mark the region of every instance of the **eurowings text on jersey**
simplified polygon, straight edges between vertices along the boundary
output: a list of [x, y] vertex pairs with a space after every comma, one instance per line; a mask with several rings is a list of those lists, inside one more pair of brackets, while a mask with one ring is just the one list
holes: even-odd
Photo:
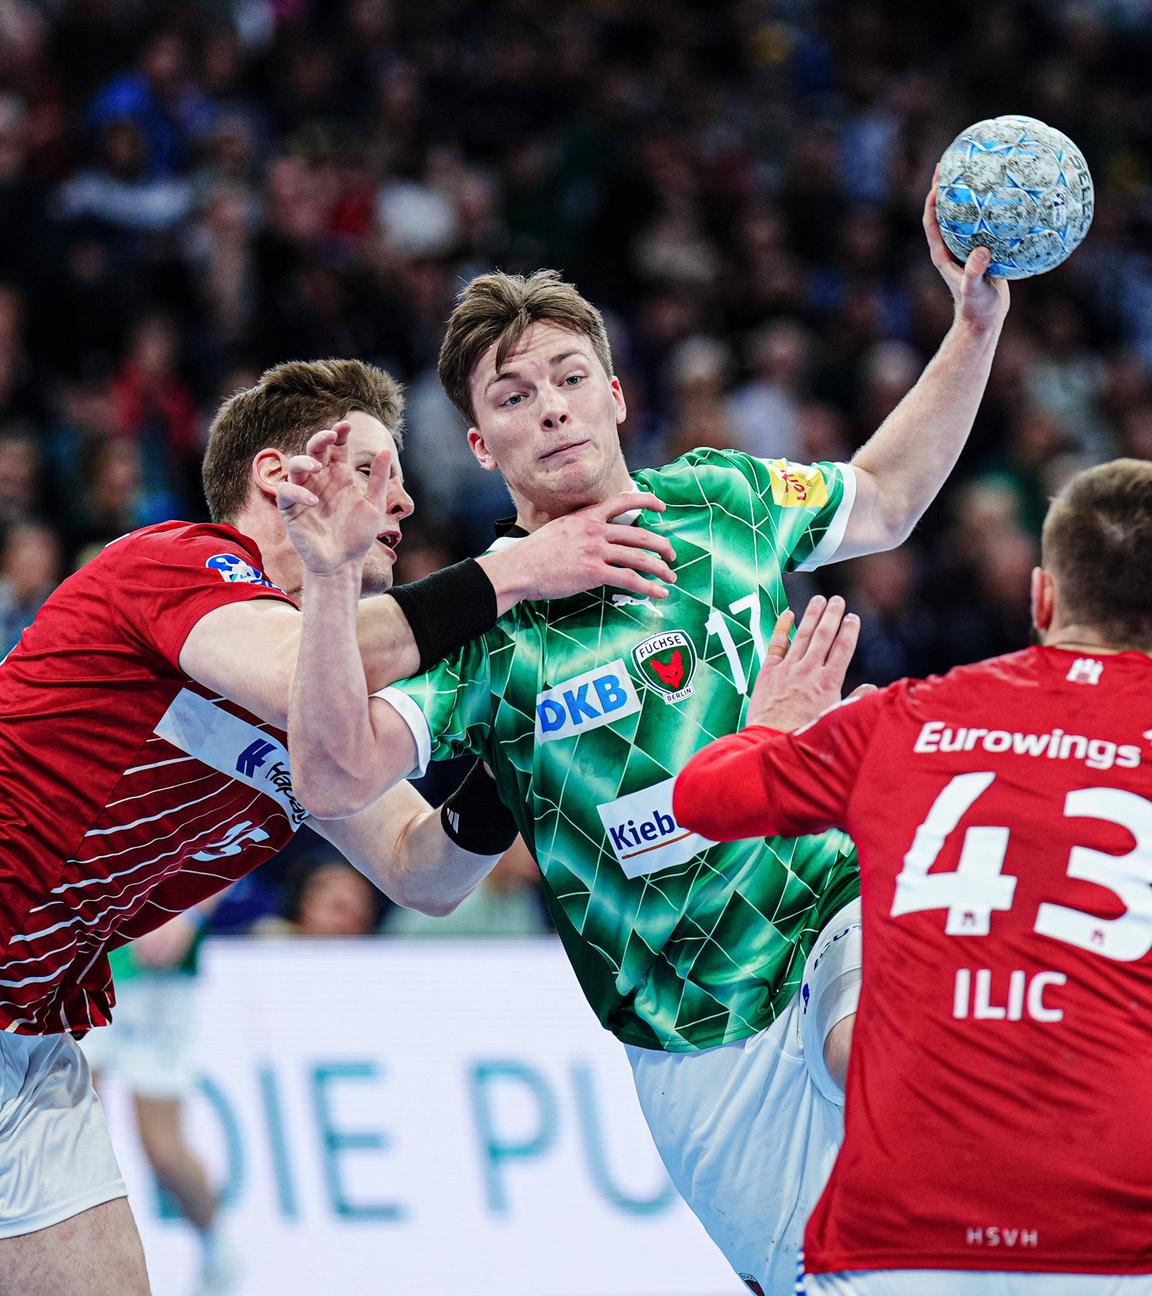
[[228, 583], [247, 583], [268, 588], [279, 593], [284, 592], [266, 577], [261, 571], [237, 555], [226, 553], [219, 553], [207, 559], [205, 565], [209, 568], [218, 572], [222, 579]]
[[781, 507], [821, 508], [828, 503], [828, 486], [822, 471], [813, 465], [795, 463], [782, 459], [767, 460], [774, 504]]
[[635, 878], [683, 863], [715, 843], [699, 834], [687, 830], [676, 821], [672, 808], [674, 777], [597, 807], [610, 846], [627, 878]]
[[1102, 771], [1117, 767], [1125, 769], [1138, 768], [1142, 762], [1142, 752], [1136, 744], [1118, 744], [1111, 740], [1067, 733], [1058, 727], [1046, 733], [1029, 733], [971, 727], [950, 727], [940, 721], [929, 721], [921, 727], [913, 748], [916, 754], [968, 752], [978, 749], [991, 753], [1009, 753], [1027, 757], [1066, 760], [1082, 760], [1089, 768]]
[[573, 677], [539, 694], [536, 700], [536, 738], [539, 743], [568, 738], [614, 722], [639, 711], [641, 705], [623, 658], [618, 658], [595, 669]]
[[696, 650], [689, 636], [682, 631], [676, 630], [652, 636], [644, 640], [631, 651], [637, 670], [648, 685], [659, 693], [667, 704], [673, 704], [693, 695], [695, 690], [691, 682], [697, 663]]

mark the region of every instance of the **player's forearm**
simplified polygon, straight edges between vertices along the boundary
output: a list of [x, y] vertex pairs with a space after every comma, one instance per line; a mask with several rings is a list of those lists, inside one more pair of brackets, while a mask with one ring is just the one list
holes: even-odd
[[306, 572], [300, 598], [302, 617], [288, 716], [288, 733], [295, 795], [311, 813], [323, 819], [341, 818], [361, 808], [381, 793], [376, 736], [372, 724], [368, 686], [359, 647], [357, 609], [361, 576], [359, 565], [350, 562], [324, 575]]
[[771, 795], [766, 792], [763, 771], [763, 751], [765, 744], [783, 736], [775, 730], [755, 725], [713, 742], [695, 754], [676, 779], [673, 797], [673, 811], [677, 823], [714, 841], [732, 841], [755, 836], [782, 835]]
[[521, 581], [507, 564], [498, 564], [490, 571], [487, 559], [462, 561], [409, 585], [396, 587], [390, 595], [364, 599], [359, 610], [358, 641], [367, 681], [372, 692], [420, 672], [491, 629], [499, 615], [525, 595]]
[[389, 893], [400, 904], [433, 916], [443, 916], [454, 910], [462, 900], [472, 893], [499, 860], [501, 855], [477, 855], [463, 849], [450, 840], [444, 831], [439, 810], [432, 809], [413, 818], [399, 840], [389, 865]]
[[357, 641], [363, 671], [369, 691], [376, 691], [417, 673], [420, 668], [420, 654], [410, 625], [395, 599], [387, 595], [362, 598], [357, 611]]
[[517, 554], [517, 547], [513, 546], [480, 556], [476, 561], [491, 582], [496, 595], [498, 614], [502, 616], [522, 599], [532, 597], [533, 592], [528, 579], [528, 570], [521, 554]]
[[[482, 880], [508, 846], [506, 833], [498, 846], [490, 834], [465, 832], [462, 846], [449, 836], [440, 810], [432, 809], [416, 789], [402, 781], [359, 813], [337, 821], [313, 821], [312, 826], [372, 882], [397, 903], [438, 916], [450, 912]], [[485, 807], [460, 806], [455, 822], [470, 818], [474, 810]], [[491, 843], [493, 853], [481, 853], [476, 841]], [[446, 803], [450, 808], [458, 798], [458, 792]]]
[[506, 569], [501, 571], [499, 588], [480, 560], [467, 559], [410, 584], [394, 588], [390, 596], [369, 600], [360, 617], [360, 646], [370, 687], [375, 692], [396, 681], [425, 670], [491, 630], [501, 612], [524, 595], [518, 580], [513, 591]]
[[1003, 315], [993, 321], [972, 322], [958, 318], [919, 380], [852, 461], [854, 467], [873, 478], [876, 490], [876, 516], [873, 549], [891, 547], [904, 541], [937, 494], [956, 463], [970, 433], [985, 390], [1003, 322]]
[[337, 821], [313, 822], [316, 830], [339, 849], [346, 859], [396, 903], [439, 917], [451, 912], [478, 885], [499, 859], [501, 854], [479, 855], [456, 845], [445, 833], [439, 810], [430, 808], [410, 785], [402, 783], [354, 817]]

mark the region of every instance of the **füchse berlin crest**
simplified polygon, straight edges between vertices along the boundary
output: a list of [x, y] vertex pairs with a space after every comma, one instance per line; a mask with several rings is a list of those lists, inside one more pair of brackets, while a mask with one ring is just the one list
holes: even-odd
[[697, 655], [693, 643], [683, 631], [675, 630], [649, 637], [632, 649], [632, 656], [637, 669], [647, 684], [658, 692], [667, 704], [676, 703], [692, 695], [694, 691], [691, 681], [697, 667]]

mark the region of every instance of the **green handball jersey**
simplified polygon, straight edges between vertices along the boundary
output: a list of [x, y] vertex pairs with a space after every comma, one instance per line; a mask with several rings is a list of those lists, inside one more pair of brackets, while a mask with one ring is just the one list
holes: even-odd
[[858, 893], [858, 874], [851, 842], [839, 832], [797, 840], [761, 839], [715, 844], [682, 828], [671, 813], [674, 776], [699, 748], [743, 725], [748, 698], [777, 616], [787, 605], [782, 573], [812, 569], [832, 559], [843, 537], [856, 490], [848, 466], [764, 461], [729, 450], [700, 449], [663, 468], [636, 473], [636, 485], [666, 502], [664, 514], [642, 514], [643, 525], [672, 539], [678, 581], [664, 602], [601, 588], [569, 599], [520, 603], [484, 635], [426, 673], [382, 692], [414, 732], [421, 765], [470, 751], [485, 758], [541, 870], [549, 909], [585, 994], [602, 1023], [625, 1043], [676, 1053], [737, 1041], [767, 1027], [795, 993], [807, 954], [822, 924]]

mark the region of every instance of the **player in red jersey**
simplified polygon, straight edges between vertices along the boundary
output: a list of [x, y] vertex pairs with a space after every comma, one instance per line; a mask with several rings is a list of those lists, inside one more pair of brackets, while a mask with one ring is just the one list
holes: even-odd
[[846, 829], [859, 847], [864, 918], [863, 987], [848, 1078], [845, 1143], [805, 1235], [808, 1291], [835, 1296], [1041, 1296], [1152, 1294], [1152, 660], [1152, 463], [1120, 460], [1081, 473], [1053, 500], [1031, 598], [1041, 646], [921, 681], [905, 681], [811, 717], [836, 701], [859, 626], [839, 603], [809, 609], [785, 657], [786, 627], [778, 635], [749, 712], [752, 726], [699, 752], [677, 780], [677, 821], [714, 839]]
[[[284, 846], [307, 815], [293, 793], [284, 725], [299, 641], [302, 569], [277, 502], [292, 460], [306, 452], [332, 467], [326, 478], [335, 499], [364, 503], [375, 524], [361, 592], [387, 591], [404, 520], [413, 510], [396, 459], [402, 396], [386, 373], [355, 360], [284, 364], [226, 402], [214, 421], [203, 471], [213, 524], [166, 523], [120, 538], [57, 589], [0, 668], [0, 1088], [0, 1287], [7, 1296], [142, 1296], [148, 1283], [141, 1247], [88, 1072], [73, 1036], [107, 1023], [114, 998], [106, 954], [222, 889]], [[630, 494], [540, 532], [537, 545], [463, 564], [361, 606], [359, 625], [367, 685], [380, 688], [486, 628], [519, 597], [562, 596], [607, 583], [661, 598], [641, 571], [670, 579], [668, 542], [649, 534], [622, 548], [606, 519], [628, 507], [663, 507], [648, 495]], [[357, 816], [317, 827], [398, 901], [433, 912], [444, 908], [443, 891], [482, 877], [500, 851], [476, 816], [477, 796], [445, 819], [403, 784]]]

